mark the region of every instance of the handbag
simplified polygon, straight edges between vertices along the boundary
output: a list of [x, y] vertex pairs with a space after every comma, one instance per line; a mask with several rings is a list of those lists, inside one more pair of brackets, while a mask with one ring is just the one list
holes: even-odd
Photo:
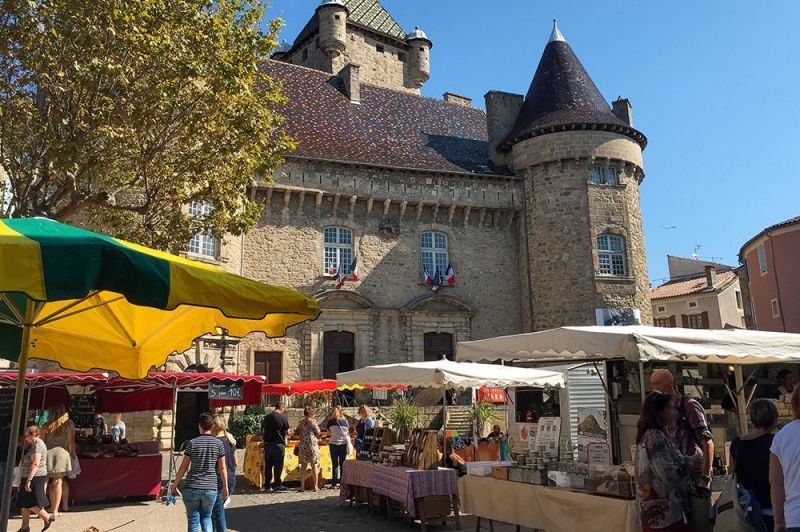
[[81, 473], [81, 469], [80, 462], [77, 456], [71, 458], [71, 471], [68, 477], [70, 479], [75, 479]]
[[[766, 532], [767, 528], [762, 517], [760, 505], [757, 499], [751, 491], [741, 486], [738, 482], [736, 472], [733, 471], [726, 485], [711, 512], [714, 523], [714, 532]], [[734, 460], [738, 465], [738, 449]]]

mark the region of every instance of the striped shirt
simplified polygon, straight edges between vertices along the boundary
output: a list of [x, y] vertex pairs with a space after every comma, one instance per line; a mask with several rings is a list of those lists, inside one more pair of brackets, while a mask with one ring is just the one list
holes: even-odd
[[209, 434], [203, 434], [187, 442], [185, 448], [184, 455], [189, 456], [191, 460], [190, 467], [185, 479], [183, 487], [201, 490], [212, 490], [217, 491], [218, 485], [217, 463], [220, 457], [225, 457], [224, 445], [219, 439]]

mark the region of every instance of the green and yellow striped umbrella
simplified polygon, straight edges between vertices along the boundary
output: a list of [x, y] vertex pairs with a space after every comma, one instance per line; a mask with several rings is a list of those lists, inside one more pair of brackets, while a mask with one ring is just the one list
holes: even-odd
[[[260, 330], [270, 337], [283, 336], [288, 327], [317, 317], [320, 311], [314, 299], [294, 290], [268, 285], [179, 257], [46, 219], [0, 219], [0, 357], [11, 360], [27, 356], [56, 361], [64, 368], [81, 371], [97, 368], [115, 371], [127, 378], [142, 378], [151, 369], [162, 365], [170, 354], [188, 349], [197, 337], [224, 327], [233, 337]], [[29, 328], [29, 339], [24, 341], [25, 330]]]

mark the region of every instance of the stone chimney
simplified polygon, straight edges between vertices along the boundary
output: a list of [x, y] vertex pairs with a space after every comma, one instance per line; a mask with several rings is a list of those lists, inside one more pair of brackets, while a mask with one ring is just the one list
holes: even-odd
[[346, 96], [350, 99], [351, 103], [360, 104], [360, 66], [356, 64], [351, 63], [347, 65], [340, 71], [339, 76], [344, 83]]
[[466, 107], [471, 107], [472, 102], [472, 98], [460, 95], [450, 92], [445, 92], [443, 95], [443, 99], [447, 102]]
[[499, 153], [496, 148], [511, 132], [516, 124], [517, 118], [524, 102], [524, 96], [500, 91], [490, 91], [484, 96], [485, 100], [487, 120], [487, 129], [490, 160], [498, 166], [509, 166], [510, 160], [510, 154]]
[[632, 113], [632, 107], [629, 100], [627, 98], [617, 97], [619, 98], [612, 103], [612, 113], [624, 123], [633, 128]]
[[715, 266], [711, 265], [707, 265], [705, 268], [705, 272], [706, 278], [707, 288], [711, 289], [715, 288], [716, 282], [716, 270]]

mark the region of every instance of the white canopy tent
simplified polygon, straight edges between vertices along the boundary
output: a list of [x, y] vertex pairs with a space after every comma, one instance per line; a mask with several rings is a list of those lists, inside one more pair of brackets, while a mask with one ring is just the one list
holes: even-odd
[[520, 386], [526, 386], [546, 388], [559, 388], [564, 386], [564, 379], [562, 373], [537, 369], [520, 368], [490, 364], [462, 363], [444, 359], [436, 361], [401, 363], [371, 366], [352, 371], [337, 374], [337, 386], [346, 386], [365, 384], [441, 388], [445, 390], [454, 390], [485, 386], [502, 388]]
[[[371, 366], [352, 371], [337, 374], [337, 386], [347, 386], [371, 384], [386, 386], [408, 386], [424, 388], [441, 388], [443, 396], [443, 413], [446, 406], [446, 391], [485, 386], [503, 388], [521, 386], [548, 388], [561, 388], [565, 385], [563, 374], [559, 372], [488, 364], [455, 362], [445, 359], [434, 361], [401, 363]], [[444, 461], [447, 455], [445, 438]]]
[[707, 330], [642, 326], [621, 326], [615, 327], [587, 326], [583, 327], [564, 327], [545, 331], [457, 343], [456, 357], [458, 361], [572, 361], [582, 361], [624, 359], [635, 363], [672, 361], [683, 362], [721, 363], [734, 366], [737, 390], [738, 408], [741, 426], [746, 427], [746, 404], [741, 366], [767, 363], [800, 361], [800, 334], [780, 333], [737, 329]]

